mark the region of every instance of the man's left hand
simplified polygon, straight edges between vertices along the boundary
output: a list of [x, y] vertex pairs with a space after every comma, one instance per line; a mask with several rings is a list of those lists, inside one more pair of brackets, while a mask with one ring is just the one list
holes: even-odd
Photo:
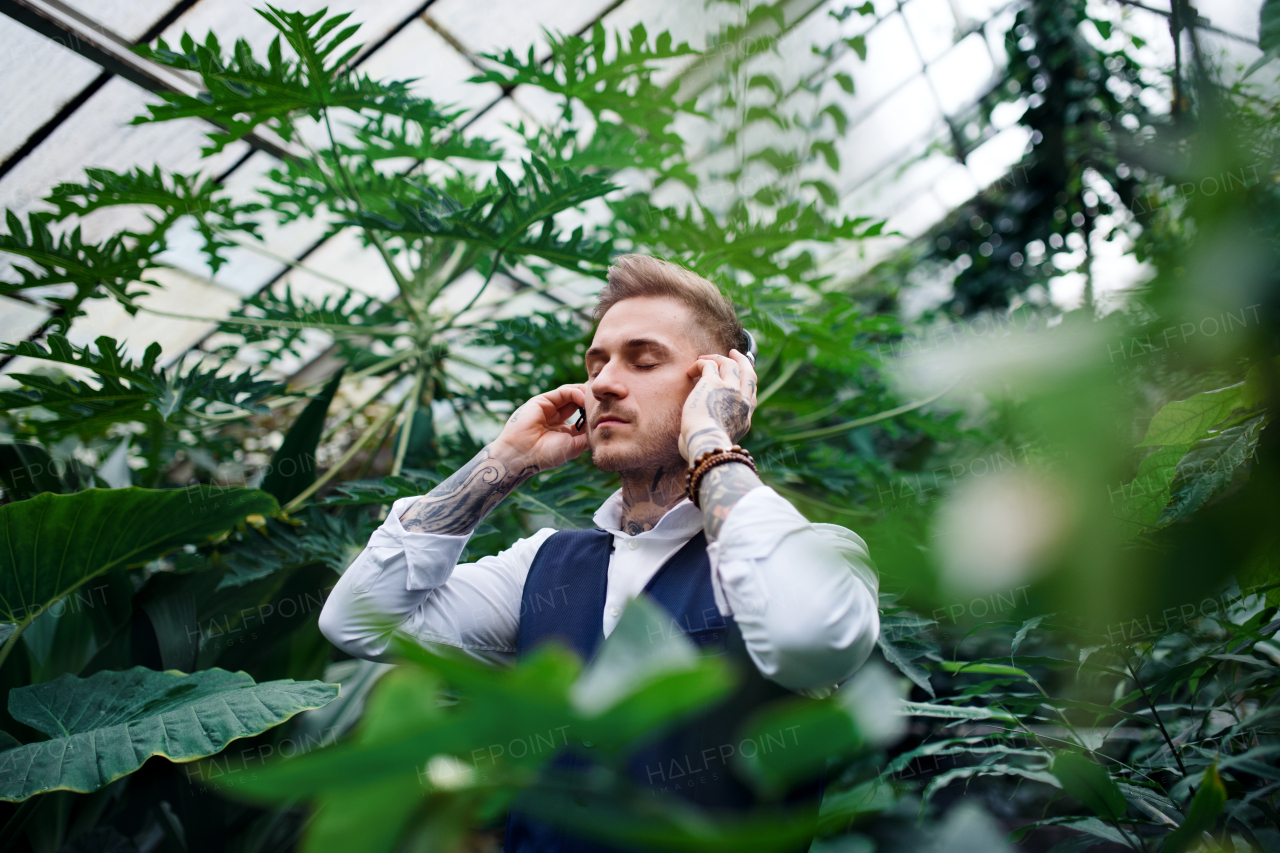
[[698, 380], [683, 407], [679, 449], [685, 459], [690, 460], [699, 454], [715, 447], [725, 448], [738, 441], [748, 432], [752, 413], [756, 406], [757, 378], [753, 367], [746, 356], [735, 349], [728, 355], [701, 355], [690, 368], [689, 377]]

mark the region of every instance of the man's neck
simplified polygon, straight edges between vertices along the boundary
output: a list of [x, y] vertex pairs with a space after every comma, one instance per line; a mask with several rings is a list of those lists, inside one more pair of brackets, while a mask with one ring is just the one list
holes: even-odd
[[654, 469], [638, 469], [621, 472], [623, 507], [620, 528], [630, 536], [652, 529], [665, 514], [685, 497], [685, 465], [674, 461]]

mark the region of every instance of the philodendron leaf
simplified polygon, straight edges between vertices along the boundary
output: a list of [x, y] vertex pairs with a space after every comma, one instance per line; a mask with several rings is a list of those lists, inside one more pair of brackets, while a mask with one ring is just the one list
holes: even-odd
[[1082, 802], [1105, 820], [1118, 820], [1126, 814], [1127, 802], [1113, 778], [1101, 765], [1079, 753], [1065, 752], [1056, 756], [1051, 772], [1061, 783], [1066, 792]]
[[178, 763], [216, 754], [234, 739], [257, 735], [302, 711], [324, 706], [338, 695], [338, 685], [288, 679], [256, 684], [247, 673], [212, 669], [188, 675], [136, 667], [123, 671], [101, 671], [86, 679], [67, 674], [55, 680], [15, 689], [9, 694], [8, 709], [14, 718], [50, 736], [49, 740], [30, 743], [0, 752], [0, 800], [17, 801], [55, 789], [90, 793], [137, 769], [150, 757], [158, 754]]
[[1168, 836], [1162, 849], [1162, 853], [1183, 853], [1201, 838], [1203, 833], [1211, 828], [1222, 811], [1227, 797], [1227, 793], [1217, 770], [1216, 760], [1205, 771], [1201, 785], [1192, 800], [1185, 819], [1180, 826]]
[[1232, 410], [1241, 406], [1243, 383], [1216, 390], [1197, 394], [1185, 400], [1168, 403], [1155, 414], [1145, 436], [1138, 446], [1173, 445], [1188, 444], [1205, 437], [1209, 428], [1225, 420]]
[[270, 514], [277, 510], [275, 499], [257, 490], [195, 487], [181, 490], [119, 489], [110, 490], [92, 489], [68, 495], [43, 494], [0, 507], [0, 621], [16, 622], [19, 632], [53, 602], [90, 579], [109, 570], [144, 563], [182, 544], [198, 543], [227, 530], [251, 514]]

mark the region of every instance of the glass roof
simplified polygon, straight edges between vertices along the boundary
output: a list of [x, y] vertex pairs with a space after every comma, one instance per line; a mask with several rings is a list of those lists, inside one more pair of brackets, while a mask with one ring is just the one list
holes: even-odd
[[[842, 62], [856, 85], [842, 105], [851, 122], [840, 151], [842, 208], [850, 215], [886, 217], [896, 235], [879, 238], [823, 260], [841, 279], [850, 280], [905, 242], [925, 233], [950, 211], [1008, 172], [1029, 144], [1013, 104], [996, 112], [994, 125], [962, 152], [955, 151], [953, 128], [965, 128], [978, 97], [1003, 80], [1004, 39], [1019, 3], [993, 0], [873, 0], [874, 16], [832, 17], [847, 3], [781, 0], [788, 27], [771, 51], [762, 51], [750, 61], [785, 78], [801, 76], [816, 63], [810, 45], [841, 36], [865, 35], [868, 59], [860, 61], [850, 52]], [[199, 159], [207, 127], [196, 119], [134, 126], [128, 121], [159, 100], [153, 92], [78, 51], [75, 35], [39, 31], [13, 17], [0, 17], [0, 205], [21, 214], [39, 208], [50, 189], [94, 166], [123, 170], [139, 166], [221, 175], [232, 192], [249, 196], [276, 159], [239, 141], [209, 161]], [[289, 9], [351, 11], [366, 47], [360, 67], [373, 76], [412, 80], [416, 92], [465, 110], [470, 132], [516, 141], [504, 124], [542, 120], [555, 106], [535, 92], [466, 82], [486, 63], [480, 54], [503, 50], [547, 52], [545, 31], [580, 32], [600, 20], [608, 29], [628, 29], [638, 22], [700, 48], [735, 11], [725, 5], [652, 0], [433, 0], [296, 0]], [[317, 223], [263, 227], [264, 243], [229, 250], [230, 261], [213, 276], [199, 254], [197, 238], [173, 240], [149, 307], [217, 319], [266, 285], [322, 294], [343, 282], [374, 296], [390, 296], [394, 288], [384, 267], [350, 235], [323, 241]], [[275, 33], [245, 0], [20, 0], [18, 5], [53, 9], [103, 40], [125, 46], [156, 35], [174, 43], [184, 30], [200, 38], [212, 29], [225, 45], [241, 36], [261, 50]], [[72, 327], [72, 340], [84, 344], [104, 334], [127, 340], [136, 351], [158, 340], [168, 361], [208, 342], [213, 322], [130, 317], [115, 302], [94, 299]], [[1230, 67], [1249, 63], [1260, 54], [1254, 43], [1261, 0], [1219, 0], [1201, 14], [1208, 22], [1202, 41]], [[1097, 0], [1094, 12], [1148, 30], [1152, 64], [1168, 61], [1168, 0]], [[509, 312], [583, 301], [596, 284], [568, 276], [545, 296], [520, 294], [521, 281], [498, 281], [476, 310]], [[10, 342], [42, 334], [49, 310], [39, 302], [0, 297], [0, 339]], [[1139, 274], [1130, 261], [1101, 259], [1096, 275], [1122, 288]], [[96, 240], [122, 227], [119, 209], [87, 218], [84, 236]], [[451, 301], [463, 307], [477, 282], [459, 281]], [[15, 278], [7, 257], [0, 256], [0, 277]], [[317, 334], [315, 354], [328, 343]], [[23, 367], [17, 358], [4, 371]]]

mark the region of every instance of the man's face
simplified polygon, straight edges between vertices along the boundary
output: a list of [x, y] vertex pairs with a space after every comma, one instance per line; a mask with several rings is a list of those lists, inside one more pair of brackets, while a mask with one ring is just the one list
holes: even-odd
[[695, 328], [690, 308], [673, 299], [662, 297], [639, 297], [616, 302], [601, 319], [585, 360], [588, 379], [585, 385], [590, 448], [595, 466], [608, 471], [684, 465], [678, 446], [683, 404], [696, 382], [687, 372], [698, 356], [707, 353], [708, 339]]

